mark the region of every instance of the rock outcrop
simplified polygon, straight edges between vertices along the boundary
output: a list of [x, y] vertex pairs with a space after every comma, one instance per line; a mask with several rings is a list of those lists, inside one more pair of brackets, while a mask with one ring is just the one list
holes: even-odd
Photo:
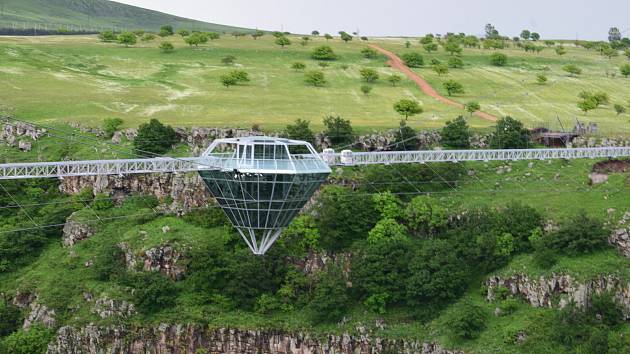
[[174, 174], [157, 174], [135, 174], [122, 176], [112, 175], [69, 177], [64, 178], [61, 182], [59, 188], [61, 192], [72, 195], [76, 194], [86, 188], [91, 188], [95, 194], [104, 193], [121, 200], [127, 195], [137, 193], [152, 195], [163, 201], [172, 201], [169, 206], [171, 210], [184, 212], [194, 208], [206, 206], [211, 197], [200, 177], [196, 173]]
[[40, 323], [47, 327], [51, 328], [55, 326], [56, 322], [55, 317], [55, 313], [54, 309], [49, 309], [47, 306], [34, 302], [29, 305], [31, 310], [27, 317], [24, 321], [23, 326], [24, 329], [29, 329], [33, 324]]
[[118, 245], [124, 251], [126, 265], [128, 270], [139, 270], [147, 272], [159, 272], [168, 277], [174, 280], [181, 280], [185, 275], [187, 268], [187, 262], [186, 251], [172, 245], [164, 245], [139, 252], [135, 252], [125, 242]]
[[0, 123], [2, 126], [2, 130], [0, 130], [0, 142], [3, 142], [10, 146], [15, 146], [24, 151], [30, 151], [32, 147], [31, 141], [22, 139], [29, 139], [33, 141], [37, 140], [46, 134], [46, 130], [38, 128], [31, 124], [13, 121], [8, 118], [0, 118]]
[[504, 287], [512, 295], [521, 297], [531, 305], [535, 307], [563, 307], [572, 301], [578, 306], [587, 306], [594, 294], [612, 293], [623, 307], [625, 319], [630, 319], [630, 284], [621, 281], [618, 277], [611, 275], [603, 275], [588, 281], [579, 281], [569, 275], [554, 275], [547, 277], [532, 278], [523, 274], [515, 274], [508, 277], [493, 276], [486, 280], [487, 292], [486, 296], [487, 300], [494, 300], [498, 287]]
[[49, 344], [47, 354], [83, 353], [87, 354], [114, 353], [169, 353], [176, 354], [219, 353], [237, 354], [246, 353], [269, 354], [305, 354], [326, 353], [349, 354], [393, 353], [406, 354], [463, 354], [463, 352], [447, 350], [435, 343], [426, 343], [402, 340], [385, 340], [364, 335], [358, 336], [345, 335], [337, 336], [314, 337], [301, 333], [288, 333], [280, 331], [266, 330], [208, 329], [192, 325], [174, 325], [162, 324], [156, 327], [134, 329], [121, 326], [111, 327], [99, 327], [91, 325], [82, 328], [64, 327], [59, 329], [56, 339]]
[[111, 299], [107, 297], [103, 297], [96, 300], [93, 308], [92, 312], [97, 314], [103, 319], [116, 316], [117, 317], [126, 318], [131, 316], [135, 314], [136, 312], [133, 304], [123, 300]]
[[617, 248], [622, 255], [630, 258], [630, 212], [625, 212], [622, 217], [614, 228], [608, 240], [611, 245]]
[[62, 242], [65, 247], [70, 247], [74, 245], [80, 241], [86, 239], [90, 237], [94, 234], [94, 231], [90, 225], [77, 220], [76, 219], [76, 212], [71, 215], [67, 219], [63, 229]]
[[344, 273], [344, 274], [349, 274], [350, 270], [351, 253], [342, 253], [334, 254], [320, 253], [309, 251], [308, 255], [304, 259], [293, 260], [293, 264], [306, 275], [311, 276], [315, 275], [324, 270], [325, 267], [330, 264], [334, 264], [340, 266]]

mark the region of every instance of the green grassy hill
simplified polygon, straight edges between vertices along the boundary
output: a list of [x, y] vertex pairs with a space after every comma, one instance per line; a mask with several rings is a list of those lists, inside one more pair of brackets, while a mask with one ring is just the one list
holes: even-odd
[[0, 28], [12, 28], [14, 24], [19, 28], [38, 26], [54, 30], [63, 27], [70, 29], [91, 29], [96, 30], [106, 28], [158, 30], [162, 25], [170, 24], [176, 28], [184, 28], [209, 31], [225, 31], [244, 30], [240, 28], [221, 25], [188, 19], [159, 12], [106, 0], [1, 0], [0, 5]]

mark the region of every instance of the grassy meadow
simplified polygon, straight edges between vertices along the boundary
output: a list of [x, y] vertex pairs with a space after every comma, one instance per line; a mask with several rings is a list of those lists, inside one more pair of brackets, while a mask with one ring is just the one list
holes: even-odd
[[[193, 49], [177, 35], [166, 39], [174, 44], [177, 50], [166, 55], [158, 49], [161, 38], [127, 48], [114, 43], [102, 43], [94, 36], [0, 37], [0, 79], [4, 88], [0, 95], [0, 106], [23, 119], [42, 122], [77, 122], [96, 127], [107, 117], [121, 117], [129, 128], [154, 117], [177, 126], [206, 126], [247, 127], [257, 124], [266, 130], [277, 130], [297, 118], [309, 119], [320, 129], [323, 116], [333, 114], [350, 119], [357, 130], [362, 132], [396, 127], [400, 117], [391, 107], [400, 98], [414, 98], [423, 104], [425, 113], [409, 118], [409, 124], [417, 128], [438, 128], [464, 111], [441, 104], [425, 95], [408, 79], [394, 87], [383, 79], [395, 71], [386, 66], [384, 57], [366, 60], [359, 52], [368, 44], [357, 40], [345, 43], [336, 38], [327, 42], [323, 37], [314, 38], [305, 46], [300, 45], [300, 37], [291, 36], [292, 44], [282, 49], [269, 34], [261, 38], [225, 36]], [[405, 49], [404, 39], [374, 39], [369, 41], [400, 54], [410, 51], [421, 51], [425, 58], [425, 67], [415, 70], [445, 95], [442, 82], [452, 78], [462, 83], [467, 93], [453, 97], [460, 102], [479, 101], [483, 109], [498, 116], [510, 115], [524, 122], [528, 127], [541, 126], [559, 128], [558, 118], [566, 128], [572, 127], [576, 120], [597, 122], [602, 133], [627, 135], [630, 131], [628, 114], [617, 116], [612, 107], [614, 103], [628, 104], [630, 97], [630, 81], [618, 74], [618, 67], [627, 59], [622, 56], [608, 60], [594, 52], [567, 44], [567, 54], [559, 57], [551, 47], [538, 54], [529, 54], [518, 48], [500, 50], [510, 57], [507, 67], [492, 67], [487, 60], [491, 50], [465, 49], [462, 56], [465, 66], [461, 69], [451, 69], [447, 75], [438, 76], [428, 63], [432, 57], [446, 62], [448, 55], [442, 50], [428, 55], [414, 39], [411, 48]], [[585, 115], [577, 107], [577, 93], [583, 90], [608, 92], [612, 102]], [[308, 86], [304, 81], [304, 72], [289, 68], [296, 61], [305, 62], [307, 70], [324, 70], [328, 83], [322, 87]], [[321, 69], [309, 55], [314, 46], [330, 44], [340, 58]], [[228, 88], [222, 86], [218, 78], [234, 68], [249, 72], [250, 82]], [[358, 71], [366, 66], [377, 69], [381, 76], [367, 97], [361, 91], [362, 80]], [[577, 77], [570, 77], [560, 68], [567, 63], [575, 63], [585, 71]], [[470, 117], [469, 124], [476, 129], [486, 129], [493, 123]], [[237, 57], [234, 65], [223, 65], [220, 59], [229, 55]], [[542, 86], [535, 81], [538, 73], [546, 74], [550, 80]], [[616, 77], [606, 77], [606, 71], [617, 73]]]

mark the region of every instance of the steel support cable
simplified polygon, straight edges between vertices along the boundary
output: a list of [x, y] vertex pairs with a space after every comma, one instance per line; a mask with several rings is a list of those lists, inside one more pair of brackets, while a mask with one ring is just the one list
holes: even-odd
[[13, 196], [5, 187], [2, 183], [0, 183], [0, 187], [16, 206], [17, 204], [21, 211], [22, 210], [27, 217], [35, 226], [39, 226], [38, 224], [31, 216], [26, 210], [26, 209], [22, 207], [18, 201]]

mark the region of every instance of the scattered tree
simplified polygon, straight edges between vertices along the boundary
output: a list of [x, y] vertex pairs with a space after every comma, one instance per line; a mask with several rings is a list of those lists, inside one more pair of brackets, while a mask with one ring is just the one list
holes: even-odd
[[148, 42], [153, 40], [157, 37], [154, 34], [150, 33], [146, 33], [141, 37], [141, 41], [146, 42]]
[[620, 66], [620, 73], [626, 78], [628, 78], [630, 75], [630, 64], [627, 63]]
[[391, 86], [396, 86], [398, 83], [402, 81], [402, 77], [401, 76], [396, 74], [393, 74], [387, 77], [387, 81], [391, 83], [393, 85]]
[[201, 44], [203, 44], [207, 43], [208, 39], [208, 37], [203, 33], [198, 32], [194, 32], [189, 36], [185, 37], [184, 40], [189, 46], [193, 46], [197, 47]]
[[190, 35], [190, 32], [189, 31], [184, 29], [181, 29], [177, 31], [177, 35], [178, 33], [181, 37], [185, 37]]
[[490, 145], [492, 148], [503, 149], [513, 149], [526, 148], [529, 146], [530, 132], [525, 128], [521, 122], [508, 116], [498, 120], [495, 130], [490, 140]]
[[299, 43], [303, 46], [305, 46], [309, 43], [308, 42], [311, 38], [307, 36], [303, 36], [301, 42]]
[[378, 72], [376, 70], [369, 68], [363, 68], [359, 71], [361, 76], [366, 82], [371, 83], [377, 80], [378, 80], [379, 76]]
[[462, 94], [465, 92], [462, 84], [454, 80], [447, 80], [447, 81], [443, 83], [443, 87], [446, 89], [448, 96], [452, 96], [454, 94]]
[[587, 115], [588, 111], [597, 108], [597, 102], [593, 99], [585, 99], [578, 101], [577, 106], [580, 110], [582, 110]]
[[164, 53], [170, 53], [174, 51], [174, 47], [172, 43], [168, 42], [162, 42], [159, 47], [160, 50]]
[[326, 40], [327, 41], [334, 38], [333, 37], [333, 36], [327, 33], [324, 35], [324, 36]]
[[264, 31], [259, 30], [255, 30], [251, 35], [254, 40], [258, 40], [257, 39], [264, 36]]
[[508, 60], [508, 56], [502, 53], [493, 53], [490, 57], [490, 61], [492, 65], [501, 67], [506, 65]]
[[398, 151], [415, 150], [417, 147], [417, 134], [415, 130], [411, 127], [407, 125], [406, 119], [402, 119], [399, 123], [399, 129], [395, 131], [394, 137], [394, 141], [391, 147], [394, 150]]
[[402, 58], [404, 62], [408, 67], [415, 68], [422, 67], [424, 64], [424, 59], [421, 54], [414, 52], [410, 53], [406, 53], [402, 55]]
[[453, 40], [448, 40], [444, 46], [444, 49], [451, 55], [461, 55], [462, 51], [463, 51], [459, 43]]
[[411, 116], [422, 113], [423, 109], [416, 100], [408, 99], [402, 99], [394, 104], [394, 110], [404, 117], [406, 121], [410, 115]]
[[238, 80], [234, 77], [228, 74], [224, 75], [222, 75], [220, 76], [220, 80], [221, 84], [227, 88], [229, 88], [229, 87], [237, 84], [238, 82]]
[[486, 326], [486, 321], [487, 317], [482, 307], [475, 305], [468, 301], [464, 301], [451, 309], [445, 319], [445, 325], [453, 338], [468, 340], [477, 338]]
[[368, 85], [362, 85], [360, 88], [361, 92], [366, 96], [370, 95], [369, 94], [372, 90], [372, 86]]
[[159, 36], [164, 37], [170, 36], [174, 34], [174, 31], [173, 26], [169, 25], [165, 25], [160, 28]]
[[350, 35], [344, 31], [340, 31], [339, 33], [341, 40], [347, 43], [347, 42], [352, 41], [353, 37], [354, 36]]
[[282, 135], [282, 136], [286, 138], [305, 141], [311, 143], [315, 143], [315, 135], [311, 129], [309, 121], [298, 118], [294, 123], [287, 125]]
[[460, 116], [452, 121], [448, 121], [441, 131], [441, 143], [445, 146], [450, 148], [459, 149], [466, 149], [470, 147], [470, 130], [464, 117]]
[[326, 81], [324, 73], [320, 71], [313, 70], [305, 73], [305, 82], [308, 84], [316, 87], [325, 85], [327, 81]]
[[611, 27], [608, 33], [608, 38], [609, 42], [616, 42], [621, 40], [621, 34], [620, 30], [616, 27]]
[[523, 30], [520, 35], [521, 38], [525, 40], [529, 40], [531, 36], [531, 32], [528, 30]]
[[448, 67], [453, 68], [461, 68], [465, 65], [464, 64], [461, 58], [457, 57], [452, 57], [448, 59]]
[[208, 31], [207, 36], [210, 40], [216, 40], [220, 38], [220, 34], [216, 32], [209, 32]]
[[440, 76], [443, 75], [448, 74], [449, 70], [448, 66], [445, 64], [436, 64], [432, 66], [433, 70]]
[[117, 38], [118, 43], [125, 45], [125, 47], [136, 44], [137, 42], [137, 38], [133, 33], [129, 32], [124, 32], [120, 34], [119, 34]]
[[315, 30], [311, 32], [311, 35], [316, 37], [320, 35], [320, 32], [316, 30]]
[[330, 139], [331, 143], [335, 146], [342, 145], [346, 145], [353, 142], [353, 129], [349, 120], [345, 120], [339, 116], [326, 116], [323, 121], [325, 128], [324, 135]]
[[438, 45], [435, 43], [426, 43], [428, 44], [424, 44], [423, 47], [426, 52], [430, 53], [438, 50]]
[[467, 103], [466, 102], [465, 107], [466, 111], [470, 113], [471, 115], [471, 117], [473, 113], [477, 111], [481, 108], [479, 103], [475, 101], [471, 101]]
[[538, 41], [540, 38], [541, 37], [539, 33], [535, 32], [532, 32], [531, 35], [531, 39], [534, 41]]
[[410, 41], [406, 41], [404, 45], [405, 45], [405, 48], [410, 48], [411, 44], [411, 43]]
[[104, 31], [100, 33], [98, 37], [103, 42], [112, 42], [118, 39], [117, 38], [117, 37], [113, 31]]
[[343, 276], [343, 271], [336, 266], [329, 266], [326, 271], [321, 273], [318, 280], [317, 285], [313, 294], [313, 298], [309, 305], [312, 310], [315, 322], [328, 322], [333, 323], [342, 319], [349, 302], [346, 286], [346, 282]]
[[338, 58], [331, 47], [327, 45], [323, 45], [313, 49], [311, 53], [311, 58], [317, 60], [335, 60]]
[[133, 142], [134, 148], [137, 153], [142, 156], [157, 154], [162, 154], [168, 151], [177, 141], [177, 135], [172, 127], [167, 125], [162, 124], [158, 119], [151, 119], [149, 123], [145, 123], [140, 126], [136, 137]]
[[567, 72], [571, 76], [579, 75], [582, 73], [582, 69], [578, 67], [574, 64], [568, 64], [563, 67], [563, 70]]
[[275, 41], [275, 44], [280, 46], [283, 48], [288, 45], [291, 45], [291, 41], [286, 37], [282, 36], [281, 37], [277, 37]]

